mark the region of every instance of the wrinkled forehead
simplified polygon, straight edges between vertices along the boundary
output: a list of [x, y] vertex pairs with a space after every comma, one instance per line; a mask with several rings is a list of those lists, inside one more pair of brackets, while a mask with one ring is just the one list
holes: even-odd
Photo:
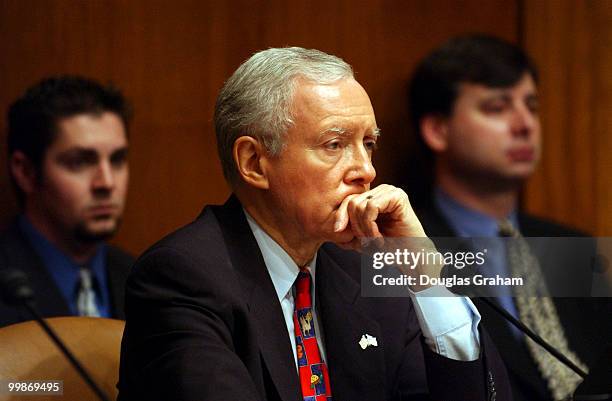
[[353, 78], [347, 78], [328, 84], [321, 84], [309, 81], [298, 81], [295, 88], [292, 105], [293, 124], [307, 123], [320, 125], [324, 127], [331, 128], [339, 124], [339, 128], [351, 129], [355, 126], [370, 125], [375, 129], [376, 123], [373, 107], [370, 100], [364, 88]]

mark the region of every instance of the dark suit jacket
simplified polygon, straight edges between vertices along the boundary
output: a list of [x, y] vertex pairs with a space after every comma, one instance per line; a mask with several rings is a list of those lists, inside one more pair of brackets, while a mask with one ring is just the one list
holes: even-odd
[[[175, 401], [198, 400], [216, 401], [259, 400], [297, 401], [301, 399], [297, 372], [281, 307], [260, 251], [237, 200], [233, 197], [223, 206], [208, 206], [197, 220], [160, 241], [141, 256], [131, 272], [126, 293], [127, 322], [122, 343], [119, 388], [119, 400], [171, 400]], [[482, 335], [482, 357], [476, 362], [461, 362], [443, 358], [425, 348], [410, 299], [361, 298], [358, 280], [360, 257], [327, 243], [318, 252], [315, 289], [320, 321], [323, 330], [332, 391], [335, 400], [346, 401], [418, 400], [423, 399], [450, 400], [485, 400], [494, 389], [498, 400], [510, 400], [506, 374], [497, 353], [486, 334]], [[366, 333], [378, 338], [378, 347], [359, 348], [358, 341]], [[432, 394], [427, 395], [427, 380]]]
[[[611, 340], [610, 320], [610, 304], [607, 299], [573, 298], [553, 298], [571, 350], [576, 351], [582, 361], [590, 365], [595, 361], [607, 342]], [[552, 400], [547, 389], [546, 383], [541, 377], [534, 362], [529, 353], [524, 341], [519, 341], [513, 336], [507, 323], [487, 305], [476, 298], [474, 302], [482, 316], [482, 324], [491, 335], [508, 369], [514, 397], [517, 401], [527, 400], [532, 401], [548, 401]], [[584, 233], [519, 212], [518, 219], [522, 234], [526, 237], [585, 237]], [[433, 237], [453, 237], [457, 235], [432, 201], [430, 208], [419, 210], [417, 214], [428, 236]], [[574, 285], [584, 285], [591, 278], [590, 273], [581, 274], [586, 266], [571, 264], [567, 266], [551, 265], [551, 260], [540, 259], [546, 279], [557, 279], [551, 275], [564, 269], [575, 269], [570, 276], [574, 278]], [[570, 249], [567, 258], [574, 257], [577, 251]], [[594, 252], [594, 249], [583, 249], [579, 252]]]
[[[23, 270], [28, 276], [35, 295], [35, 302], [42, 317], [51, 317], [72, 315], [69, 307], [52, 277], [48, 272], [42, 261], [16, 224], [12, 224], [0, 237], [0, 268], [11, 268]], [[112, 246], [108, 246], [107, 259], [107, 274], [110, 296], [112, 317], [118, 319], [124, 319], [124, 299], [125, 285], [130, 267], [133, 262], [133, 258], [122, 250]], [[10, 306], [0, 300], [0, 327], [32, 319], [30, 315], [24, 310]]]

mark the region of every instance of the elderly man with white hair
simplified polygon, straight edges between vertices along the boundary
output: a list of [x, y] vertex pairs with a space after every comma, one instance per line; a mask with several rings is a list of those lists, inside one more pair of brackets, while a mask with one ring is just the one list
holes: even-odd
[[[354, 77], [351, 67], [340, 58], [315, 50], [284, 48], [258, 52], [241, 65], [223, 87], [216, 103], [215, 122], [219, 155], [233, 194], [224, 206], [207, 206], [198, 219], [157, 243], [138, 260], [129, 279], [126, 302], [127, 323], [122, 346], [119, 400], [277, 400], [290, 401], [371, 400], [511, 400], [503, 365], [487, 335], [478, 329], [479, 313], [468, 299], [460, 297], [427, 297], [443, 290], [414, 285], [404, 298], [367, 298], [360, 296], [358, 252], [363, 238], [426, 237], [404, 191], [389, 185], [370, 186], [375, 177], [372, 159], [380, 133], [368, 95]], [[439, 275], [440, 266], [419, 266], [412, 274]]]

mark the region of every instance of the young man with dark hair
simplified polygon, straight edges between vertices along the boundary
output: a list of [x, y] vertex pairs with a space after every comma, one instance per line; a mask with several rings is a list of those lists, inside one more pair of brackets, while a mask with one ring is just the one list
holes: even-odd
[[[526, 179], [533, 173], [540, 157], [542, 136], [538, 112], [537, 71], [530, 59], [519, 47], [491, 36], [472, 35], [454, 38], [435, 50], [418, 65], [411, 80], [409, 93], [413, 124], [424, 159], [433, 175], [430, 197], [417, 212], [427, 234], [434, 237], [497, 237], [511, 230], [512, 234], [537, 237], [583, 236], [574, 230], [522, 213], [518, 208], [519, 192]], [[483, 324], [492, 334], [508, 368], [515, 398], [519, 400], [543, 400], [560, 399], [572, 393], [580, 378], [503, 321], [486, 306], [475, 300], [483, 316]], [[605, 340], [604, 333], [598, 333], [600, 340], [594, 341], [588, 324], [599, 319], [582, 308], [589, 300], [555, 299], [546, 296], [520, 302], [509, 293], [498, 298], [498, 302], [518, 318], [535, 323], [533, 328], [582, 368], [592, 361]], [[488, 262], [491, 270], [507, 276], [514, 272], [505, 249], [500, 247], [499, 252], [489, 254]], [[540, 266], [531, 266], [541, 275]]]
[[[123, 251], [104, 242], [113, 236], [120, 225], [127, 191], [129, 172], [127, 159], [128, 145], [127, 129], [130, 116], [130, 108], [121, 93], [112, 87], [105, 87], [90, 79], [70, 76], [47, 78], [29, 89], [11, 105], [8, 114], [8, 168], [22, 211], [12, 225], [0, 237], [0, 268], [14, 268], [23, 270], [28, 276], [35, 293], [37, 306], [44, 317], [75, 315], [122, 318], [125, 281], [132, 258]], [[29, 319], [28, 315], [16, 309], [0, 303], [0, 325], [6, 325]]]

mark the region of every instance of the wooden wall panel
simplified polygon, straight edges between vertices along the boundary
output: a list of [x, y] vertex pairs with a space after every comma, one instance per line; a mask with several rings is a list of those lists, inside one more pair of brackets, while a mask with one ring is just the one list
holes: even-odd
[[[115, 241], [136, 254], [164, 234], [194, 218], [205, 203], [222, 202], [228, 194], [218, 164], [211, 120], [215, 97], [223, 82], [240, 63], [256, 50], [274, 46], [294, 45], [318, 48], [341, 56], [353, 65], [359, 79], [371, 95], [379, 125], [384, 133], [380, 153], [375, 160], [381, 182], [397, 182], [405, 174], [400, 170], [410, 144], [406, 98], [407, 80], [417, 60], [438, 44], [456, 34], [475, 31], [492, 33], [511, 40], [517, 40], [518, 7], [515, 1], [374, 0], [366, 1], [340, 0], [336, 1], [232, 0], [225, 1], [99, 0], [3, 0], [0, 4], [0, 109], [4, 111], [9, 103], [28, 86], [47, 74], [78, 73], [117, 83], [134, 102], [136, 113], [131, 132], [131, 183], [124, 225]], [[6, 221], [16, 210], [4, 168], [0, 175], [0, 219]], [[0, 163], [5, 164], [4, 143]]]
[[523, 22], [522, 43], [538, 64], [540, 71], [541, 112], [544, 136], [543, 160], [539, 169], [528, 185], [524, 197], [525, 205], [531, 212], [570, 224], [597, 235], [612, 235], [612, 88], [612, 4], [605, 0], [576, 1], [572, 0], [544, 0], [535, 2], [525, 1], [522, 14]]

